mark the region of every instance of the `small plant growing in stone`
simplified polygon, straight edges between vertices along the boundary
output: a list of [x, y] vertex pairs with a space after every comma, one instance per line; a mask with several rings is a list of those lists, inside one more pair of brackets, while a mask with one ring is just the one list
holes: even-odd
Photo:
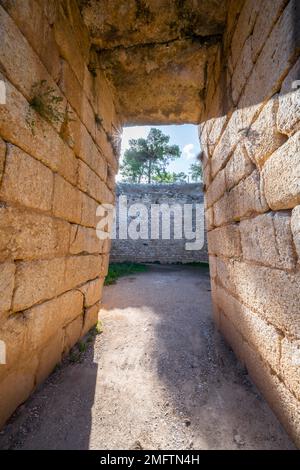
[[36, 112], [49, 123], [54, 124], [60, 123], [63, 124], [66, 118], [65, 113], [60, 110], [59, 106], [63, 99], [62, 97], [55, 94], [55, 89], [50, 87], [45, 80], [41, 80], [33, 85], [31, 91], [32, 97], [29, 103], [29, 111], [27, 116], [26, 121], [32, 132], [34, 135], [35, 124], [36, 124], [34, 116], [32, 110]]

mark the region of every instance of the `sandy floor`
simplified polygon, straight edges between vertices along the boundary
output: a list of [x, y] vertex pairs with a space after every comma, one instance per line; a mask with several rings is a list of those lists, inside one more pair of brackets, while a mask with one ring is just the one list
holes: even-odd
[[72, 364], [67, 362], [48, 379], [25, 405], [20, 408], [0, 436], [0, 448], [43, 449], [125, 449], [132, 448], [155, 449], [292, 449], [293, 445], [273, 414], [237, 362], [233, 354], [215, 331], [211, 320], [210, 289], [208, 271], [202, 268], [152, 266], [148, 272], [121, 279], [114, 285], [106, 288], [101, 316], [105, 331], [98, 336], [85, 353], [81, 362]]

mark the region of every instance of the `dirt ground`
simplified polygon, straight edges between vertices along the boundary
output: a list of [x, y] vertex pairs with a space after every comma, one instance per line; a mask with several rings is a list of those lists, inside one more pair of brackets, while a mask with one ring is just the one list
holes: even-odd
[[233, 354], [212, 325], [209, 276], [206, 268], [153, 266], [147, 272], [120, 279], [115, 285], [106, 287], [101, 315], [104, 330], [86, 350], [79, 362], [65, 362], [16, 413], [0, 436], [0, 449], [232, 449], [292, 449], [293, 445], [264, 400], [249, 380], [245, 371], [240, 367]]

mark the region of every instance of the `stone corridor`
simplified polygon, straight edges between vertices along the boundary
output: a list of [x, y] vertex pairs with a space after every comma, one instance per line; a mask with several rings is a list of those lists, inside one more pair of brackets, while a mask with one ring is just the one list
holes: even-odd
[[212, 322], [209, 274], [207, 268], [171, 266], [151, 266], [148, 271], [120, 279], [117, 284], [104, 288], [103, 305], [100, 314], [104, 330], [88, 348], [79, 362], [65, 363], [18, 411], [0, 437], [0, 448], [5, 449], [180, 449], [293, 449], [292, 443], [264, 400], [221, 337], [215, 330]]

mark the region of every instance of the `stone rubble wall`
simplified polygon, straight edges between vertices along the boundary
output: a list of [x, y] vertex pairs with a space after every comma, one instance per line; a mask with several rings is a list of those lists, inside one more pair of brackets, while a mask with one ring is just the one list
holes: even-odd
[[[120, 196], [126, 196], [128, 207], [134, 204], [142, 204], [146, 206], [149, 215], [148, 228], [149, 239], [145, 240], [141, 239], [133, 240], [129, 238], [125, 240], [119, 238], [113, 239], [110, 258], [111, 262], [133, 262], [137, 263], [152, 262], [158, 262], [162, 264], [202, 262], [208, 263], [207, 240], [205, 235], [205, 244], [201, 250], [189, 251], [185, 250], [186, 239], [174, 239], [173, 232], [174, 221], [171, 214], [171, 240], [165, 240], [160, 237], [159, 239], [150, 239], [151, 229], [151, 222], [150, 213], [152, 204], [168, 204], [170, 207], [176, 204], [180, 204], [183, 208], [183, 204], [199, 204], [203, 206], [203, 195], [200, 183], [156, 184], [133, 184], [119, 183], [116, 189], [116, 205], [118, 208]], [[119, 226], [117, 217], [117, 235], [119, 232]], [[128, 226], [131, 219], [128, 216]]]
[[[0, 4], [0, 79], [6, 83], [7, 105], [0, 105], [0, 306], [0, 339], [6, 343], [7, 365], [0, 365], [0, 426], [49, 374], [70, 348], [96, 324], [103, 281], [108, 269], [109, 244], [96, 238], [96, 209], [99, 203], [112, 203], [114, 199], [114, 178], [118, 168], [118, 136], [120, 132], [120, 120], [116, 117], [113, 93], [101, 71], [89, 69], [90, 55], [89, 36], [83, 23], [75, 0], [61, 1], [35, 0], [22, 1], [2, 0]], [[44, 82], [54, 90], [54, 95], [60, 98], [56, 104], [65, 115], [63, 122], [45, 120], [30, 104], [35, 84]]]
[[206, 96], [206, 108], [199, 131], [204, 153], [205, 202], [215, 322], [295, 442], [300, 445], [300, 224], [300, 88], [292, 89], [293, 80], [300, 80], [300, 47], [299, 2], [283, 0], [267, 1], [246, 0], [231, 2], [223, 49], [208, 74], [210, 78]]

